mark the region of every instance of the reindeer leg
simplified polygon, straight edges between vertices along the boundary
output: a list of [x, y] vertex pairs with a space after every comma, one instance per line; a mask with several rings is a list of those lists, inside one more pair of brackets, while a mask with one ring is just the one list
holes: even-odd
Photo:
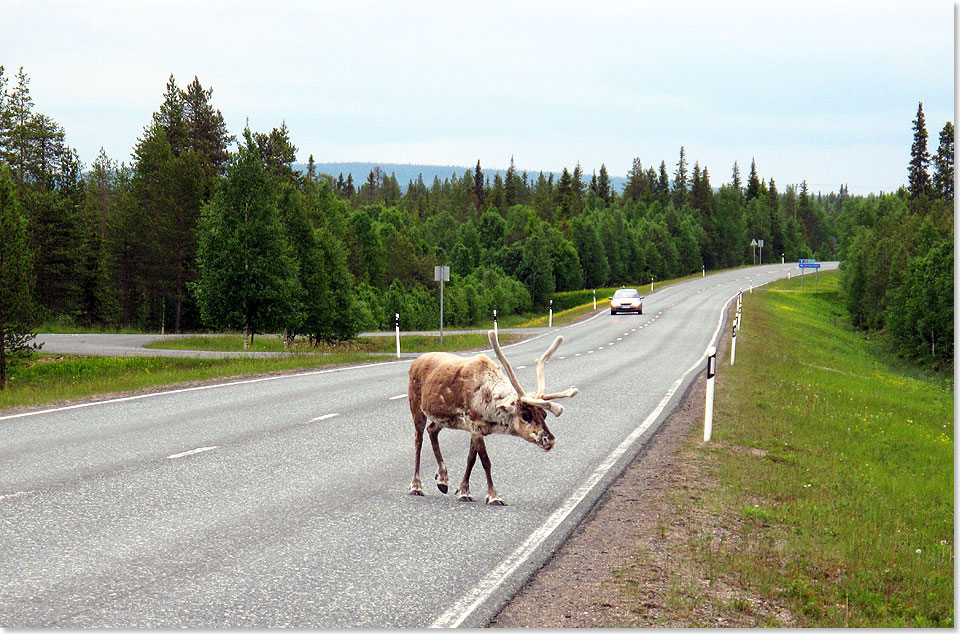
[[496, 491], [493, 485], [491, 469], [491, 464], [485, 448], [485, 443], [482, 436], [477, 436], [477, 452], [486, 474], [487, 483], [488, 489], [486, 499], [486, 503], [490, 505], [498, 505], [505, 506], [506, 504]]
[[464, 474], [463, 479], [457, 491], [458, 501], [462, 501], [473, 502], [469, 487], [469, 479], [477, 457], [477, 446], [476, 441], [478, 438], [482, 439], [482, 436], [476, 435], [472, 435], [468, 456], [466, 470]]
[[408, 494], [422, 496], [423, 494], [422, 487], [422, 483], [419, 475], [421, 451], [423, 438], [423, 433], [426, 422], [425, 417], [421, 411], [418, 415], [414, 413], [415, 439], [415, 470], [410, 489]]
[[445, 495], [448, 491], [448, 473], [441, 454], [438, 438], [439, 433], [442, 428], [432, 422], [428, 425], [427, 430], [431, 441], [434, 454], [438, 464], [438, 468], [435, 477], [438, 489]]

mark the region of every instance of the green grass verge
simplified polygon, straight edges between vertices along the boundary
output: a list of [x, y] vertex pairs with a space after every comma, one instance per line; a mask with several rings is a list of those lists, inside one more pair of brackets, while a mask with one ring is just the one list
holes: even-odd
[[[486, 334], [455, 334], [445, 335], [441, 345], [439, 336], [415, 335], [401, 335], [401, 351], [415, 353], [433, 351], [455, 351], [470, 350], [489, 347], [489, 341]], [[367, 353], [387, 353], [396, 351], [396, 340], [392, 337], [361, 337], [350, 341], [333, 344], [323, 344], [313, 347], [307, 341], [297, 340], [290, 351], [296, 353], [310, 354]], [[241, 335], [219, 335], [215, 336], [190, 336], [151, 342], [144, 347], [153, 349], [201, 350], [208, 351], [243, 351], [243, 339]], [[247, 351], [266, 352], [285, 352], [283, 341], [277, 336], [264, 335], [254, 338], [253, 345]], [[519, 339], [519, 335], [503, 334], [498, 337], [503, 345]]]
[[11, 407], [35, 406], [122, 392], [128, 392], [198, 381], [283, 372], [340, 364], [357, 363], [384, 359], [359, 352], [330, 355], [301, 355], [263, 359], [195, 359], [168, 357], [80, 357], [37, 354], [24, 365], [12, 368], [7, 388], [0, 391], [0, 411]]
[[[799, 290], [800, 279], [794, 278], [744, 296], [743, 327], [738, 337], [737, 366], [722, 368], [723, 382], [718, 387], [713, 442], [699, 447], [721, 485], [716, 502], [720, 516], [735, 516], [744, 546], [721, 549], [712, 555], [711, 569], [750, 592], [785, 604], [802, 627], [858, 627], [923, 626], [954, 627], [954, 495], [953, 378], [902, 364], [879, 344], [850, 329], [838, 288], [838, 273], [820, 273], [819, 288], [810, 292], [781, 292]], [[803, 283], [809, 291], [812, 276]]]

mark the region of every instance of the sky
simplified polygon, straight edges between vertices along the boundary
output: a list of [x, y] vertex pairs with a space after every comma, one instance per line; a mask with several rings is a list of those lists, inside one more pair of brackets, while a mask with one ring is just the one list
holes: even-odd
[[918, 102], [923, 103], [932, 154], [944, 123], [955, 120], [955, 2], [942, 0], [658, 1], [527, 2], [491, 0], [476, 3], [376, 0], [357, 2], [82, 0], [0, 0], [0, 63], [11, 80], [21, 66], [28, 75], [36, 110], [55, 119], [87, 165], [103, 147], [109, 157], [126, 163], [160, 101], [171, 73], [182, 88], [197, 76], [234, 135], [245, 127], [266, 132], [285, 121], [302, 163], [312, 154], [317, 162], [365, 161], [506, 168], [512, 156], [521, 171], [560, 171], [579, 162], [588, 176], [605, 164], [610, 174], [625, 176], [637, 156], [645, 168], [665, 162], [673, 175], [683, 145], [688, 162], [708, 167], [714, 187], [730, 180], [734, 161], [745, 178], [754, 159], [761, 178], [776, 180], [779, 188], [806, 180], [813, 191], [835, 191], [844, 182], [853, 194], [895, 190], [905, 183]]

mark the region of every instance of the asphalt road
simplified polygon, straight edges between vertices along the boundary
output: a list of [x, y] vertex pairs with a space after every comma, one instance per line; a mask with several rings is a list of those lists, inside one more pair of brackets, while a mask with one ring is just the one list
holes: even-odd
[[[563, 539], [668, 412], [701, 368], [704, 352], [719, 331], [722, 309], [739, 289], [786, 276], [796, 265], [772, 265], [718, 274], [659, 290], [645, 299], [645, 315], [598, 316], [505, 348], [523, 385], [536, 389], [534, 362], [558, 332], [566, 339], [546, 367], [548, 389], [581, 388], [560, 418], [548, 417], [558, 444], [549, 454], [515, 437], [488, 437], [496, 487], [509, 507], [457, 502], [453, 494], [441, 495], [431, 483], [436, 463], [425, 446], [423, 468], [426, 497], [406, 496], [413, 470], [413, 428], [405, 394], [409, 360], [248, 380], [0, 417], [0, 627], [361, 627], [453, 625], [482, 626]], [[453, 484], [462, 476], [469, 436], [447, 429], [439, 436]], [[471, 480], [475, 494], [485, 490], [479, 463]], [[750, 337], [750, 315], [744, 313], [742, 336]]]

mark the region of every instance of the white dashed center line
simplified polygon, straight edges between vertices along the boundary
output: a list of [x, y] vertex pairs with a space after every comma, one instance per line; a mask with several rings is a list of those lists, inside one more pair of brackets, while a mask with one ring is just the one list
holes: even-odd
[[168, 456], [167, 455], [167, 459], [175, 459], [188, 456], [210, 451], [215, 449], [219, 446], [210, 446], [208, 447], [202, 447], [179, 453]]
[[326, 414], [315, 418], [310, 421], [311, 422], [317, 422], [339, 416], [339, 413], [329, 413], [331, 414]]
[[400, 394], [389, 398], [389, 400], [396, 400], [408, 397], [406, 393], [403, 394]]

